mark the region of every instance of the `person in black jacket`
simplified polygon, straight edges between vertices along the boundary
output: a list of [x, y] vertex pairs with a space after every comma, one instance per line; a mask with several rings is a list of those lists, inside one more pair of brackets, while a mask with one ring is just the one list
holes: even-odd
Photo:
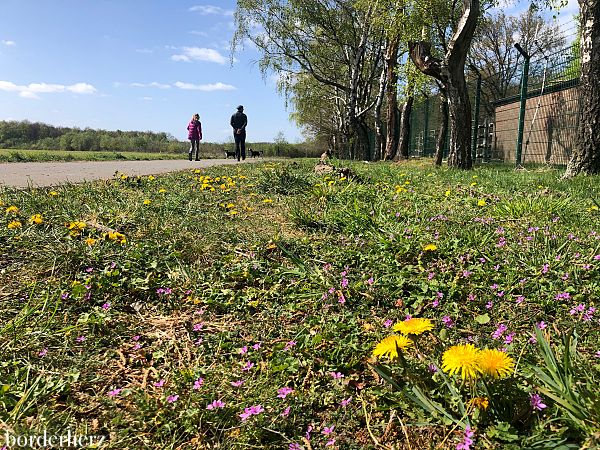
[[240, 104], [237, 108], [237, 112], [232, 115], [230, 123], [233, 129], [234, 135], [236, 156], [238, 161], [240, 161], [240, 159], [245, 160], [246, 155], [245, 146], [246, 132], [247, 120], [247, 116], [243, 112], [244, 107]]

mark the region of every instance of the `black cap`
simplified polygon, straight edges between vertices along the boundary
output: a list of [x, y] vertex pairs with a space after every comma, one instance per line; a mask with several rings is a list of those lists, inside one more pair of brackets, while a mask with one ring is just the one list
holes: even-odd
[[238, 112], [239, 111], [244, 109], [245, 108], [241, 105], [240, 105], [238, 106], [237, 107]]

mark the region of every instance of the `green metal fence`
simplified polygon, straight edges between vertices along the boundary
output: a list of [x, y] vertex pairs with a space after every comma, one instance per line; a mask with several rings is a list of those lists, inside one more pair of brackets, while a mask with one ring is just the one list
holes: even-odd
[[[479, 80], [476, 72], [468, 72], [468, 88], [471, 101], [473, 124], [473, 158], [476, 163], [500, 161], [517, 165], [535, 163], [562, 165], [567, 163], [576, 141], [576, 132], [580, 117], [579, 74], [580, 70], [579, 45], [575, 44], [550, 54], [545, 54], [541, 51], [529, 58], [522, 58], [520, 66], [512, 77], [501, 73], [484, 76]], [[440, 118], [438, 95], [432, 95], [414, 106], [411, 118], [410, 155], [417, 157], [428, 157], [435, 154]]]

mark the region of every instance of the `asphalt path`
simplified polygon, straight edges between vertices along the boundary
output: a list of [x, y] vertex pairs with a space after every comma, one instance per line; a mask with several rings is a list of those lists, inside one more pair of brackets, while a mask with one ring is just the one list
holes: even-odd
[[179, 160], [124, 161], [93, 161], [59, 162], [7, 163], [0, 164], [0, 186], [14, 187], [18, 188], [54, 186], [67, 183], [75, 183], [98, 180], [111, 179], [117, 171], [129, 175], [146, 175], [157, 174], [222, 165], [230, 165], [265, 161], [261, 158], [238, 162], [234, 159], [209, 159], [197, 161]]

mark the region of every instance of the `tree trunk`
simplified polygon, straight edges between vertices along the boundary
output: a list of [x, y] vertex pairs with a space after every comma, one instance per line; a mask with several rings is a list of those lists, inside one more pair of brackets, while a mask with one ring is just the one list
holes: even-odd
[[600, 0], [579, 0], [581, 31], [581, 62], [580, 93], [582, 100], [582, 112], [578, 130], [577, 143], [567, 167], [564, 177], [568, 178], [580, 174], [600, 174], [600, 40]]
[[398, 137], [397, 112], [398, 108], [397, 99], [397, 88], [398, 72], [397, 74], [399, 41], [394, 39], [389, 42], [385, 57], [387, 82], [386, 87], [387, 113], [386, 137], [385, 160], [393, 160], [398, 150]]
[[444, 150], [446, 142], [448, 129], [448, 123], [449, 111], [447, 97], [445, 89], [446, 88], [440, 87], [440, 122], [438, 131], [438, 135], [436, 144], [435, 165], [440, 166], [442, 165]]
[[408, 96], [408, 97], [402, 109], [401, 118], [400, 130], [399, 145], [399, 156], [405, 159], [409, 159], [409, 150], [410, 128], [410, 121], [414, 99], [412, 94]]
[[442, 61], [431, 55], [431, 42], [409, 42], [409, 54], [411, 59], [420, 71], [441, 81], [447, 89], [450, 123], [450, 146], [447, 166], [468, 169], [472, 168], [472, 162], [470, 150], [471, 144], [471, 110], [464, 75], [464, 69], [466, 58], [476, 26], [479, 13], [479, 0], [463, 0], [463, 13], [458, 23], [455, 31], [448, 45], [447, 53]]
[[448, 108], [450, 120], [450, 143], [448, 157], [448, 166], [464, 169], [469, 169], [472, 167], [471, 154], [471, 109], [465, 82], [464, 69], [448, 76], [448, 83], [446, 84], [448, 100]]
[[386, 67], [384, 67], [381, 72], [378, 95], [377, 96], [375, 108], [375, 134], [376, 136], [373, 160], [378, 160], [383, 158], [385, 147], [385, 138], [383, 134], [383, 122], [381, 117], [381, 113], [384, 97], [386, 91], [387, 79]]

